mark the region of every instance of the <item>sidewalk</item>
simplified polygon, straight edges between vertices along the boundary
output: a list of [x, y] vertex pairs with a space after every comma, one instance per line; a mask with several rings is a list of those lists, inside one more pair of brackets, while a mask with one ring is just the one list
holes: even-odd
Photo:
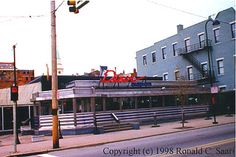
[[185, 123], [186, 128], [181, 128], [182, 124], [179, 122], [172, 122], [160, 124], [160, 127], [151, 127], [150, 125], [142, 126], [141, 125], [140, 130], [132, 130], [116, 132], [101, 134], [97, 135], [89, 134], [83, 135], [63, 136], [63, 139], [60, 139], [60, 149], [52, 149], [52, 136], [46, 136], [42, 137], [44, 141], [38, 142], [31, 142], [31, 136], [21, 136], [19, 137], [21, 144], [17, 145], [17, 153], [13, 153], [13, 139], [12, 135], [0, 136], [0, 156], [11, 156], [27, 154], [34, 154], [44, 152], [66, 149], [71, 148], [85, 147], [99, 145], [114, 142], [140, 138], [152, 136], [172, 133], [201, 128], [210, 127], [218, 125], [222, 125], [231, 123], [235, 123], [235, 116], [231, 117], [227, 117], [223, 115], [224, 116], [217, 116], [217, 120], [218, 124], [212, 124], [213, 120], [205, 120], [203, 118], [188, 120], [187, 119], [188, 123]]

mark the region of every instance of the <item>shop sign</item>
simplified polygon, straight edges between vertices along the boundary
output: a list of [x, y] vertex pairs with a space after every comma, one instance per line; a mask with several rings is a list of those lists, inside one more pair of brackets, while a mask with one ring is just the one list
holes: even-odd
[[152, 86], [151, 82], [135, 82], [137, 83], [133, 83], [132, 82], [131, 87], [148, 87]]
[[211, 86], [211, 93], [213, 94], [218, 93], [218, 87], [217, 86], [213, 86], [212, 88]]
[[[143, 77], [136, 77], [136, 74], [132, 74], [129, 76], [124, 76], [120, 74], [115, 74], [117, 73], [113, 70], [106, 70], [104, 74], [104, 76], [101, 80], [100, 78], [100, 82], [105, 83], [129, 83], [127, 82], [135, 83], [139, 80], [141, 80], [145, 78]], [[113, 75], [112, 77], [108, 77], [108, 73], [112, 73]]]

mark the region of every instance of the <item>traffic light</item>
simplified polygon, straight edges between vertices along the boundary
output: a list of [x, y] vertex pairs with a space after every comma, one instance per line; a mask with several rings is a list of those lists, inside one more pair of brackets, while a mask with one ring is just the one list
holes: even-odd
[[[67, 3], [70, 7], [69, 6], [69, 11], [72, 12], [76, 13], [75, 14], [79, 13], [79, 9], [80, 9], [88, 3], [89, 3], [89, 0], [85, 0], [84, 2], [81, 1], [83, 0], [78, 0], [78, 2], [75, 0], [68, 0]], [[80, 3], [80, 2], [82, 2], [82, 4], [81, 4], [78, 6], [76, 5]]]
[[79, 13], [79, 11], [76, 6], [76, 1], [74, 0], [68, 0], [67, 3], [70, 7], [69, 6], [69, 11], [72, 12], [76, 13], [75, 14]]
[[11, 101], [17, 101], [18, 99], [18, 86], [11, 86]]

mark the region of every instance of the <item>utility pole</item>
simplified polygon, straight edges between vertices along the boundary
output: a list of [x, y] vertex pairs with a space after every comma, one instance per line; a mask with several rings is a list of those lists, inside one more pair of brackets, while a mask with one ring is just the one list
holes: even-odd
[[57, 67], [57, 63], [56, 46], [56, 17], [55, 0], [51, 0], [51, 44], [52, 70], [52, 87], [51, 85], [52, 91], [52, 124], [53, 122], [52, 131], [53, 149], [58, 148], [59, 148], [59, 143], [58, 120], [58, 102], [57, 98], [58, 86]]

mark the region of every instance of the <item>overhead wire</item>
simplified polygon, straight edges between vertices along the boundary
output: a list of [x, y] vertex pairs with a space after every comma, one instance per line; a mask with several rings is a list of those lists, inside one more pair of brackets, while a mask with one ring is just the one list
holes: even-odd
[[156, 1], [150, 0], [146, 0], [149, 2], [163, 7], [174, 10], [180, 12], [194, 16], [199, 17], [206, 19], [209, 18], [201, 15], [200, 15], [187, 11], [183, 10], [173, 7], [160, 3]]
[[[0, 19], [6, 19], [1, 21], [0, 22], [1, 23], [9, 22], [14, 20], [21, 19], [32, 18], [30, 19], [34, 18], [38, 18], [50, 16], [51, 15], [47, 13], [45, 14], [34, 15], [20, 16], [0, 16]], [[63, 4], [65, 0], [62, 0], [62, 1], [54, 11], [56, 12]]]

